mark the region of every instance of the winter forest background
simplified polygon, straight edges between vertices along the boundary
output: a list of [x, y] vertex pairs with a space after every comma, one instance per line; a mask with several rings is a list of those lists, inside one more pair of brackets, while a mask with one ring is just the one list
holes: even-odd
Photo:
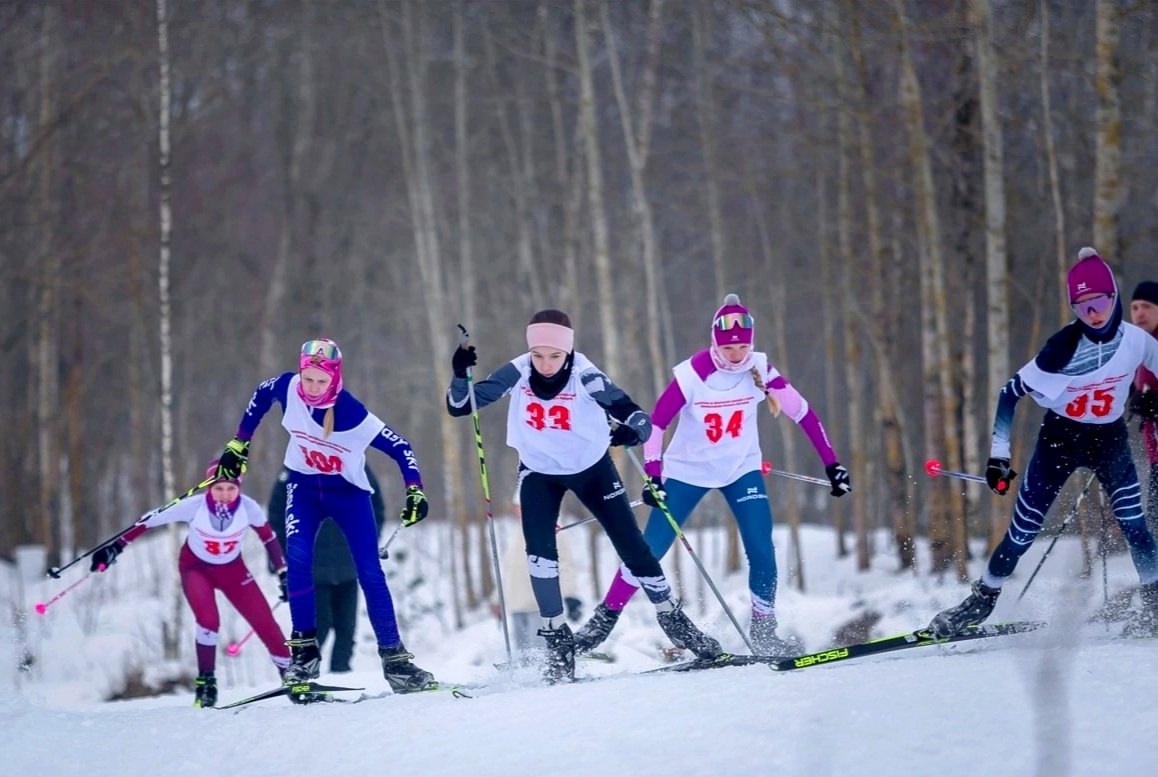
[[[1155, 273], [1158, 137], [1158, 4], [1125, 0], [764, 0], [156, 0], [10, 0], [0, 5], [0, 381], [6, 412], [0, 447], [0, 557], [29, 542], [47, 545], [50, 564], [67, 559], [193, 484], [232, 434], [251, 391], [261, 380], [294, 367], [298, 344], [316, 335], [337, 339], [345, 354], [346, 386], [416, 446], [436, 522], [455, 536], [455, 613], [483, 602], [492, 588], [482, 499], [469, 424], [445, 416], [443, 398], [458, 321], [470, 328], [483, 374], [524, 349], [523, 325], [536, 308], [561, 307], [577, 322], [577, 345], [648, 408], [679, 360], [707, 344], [711, 315], [726, 292], [736, 291], [758, 318], [757, 342], [819, 411], [856, 489], [838, 502], [824, 489], [777, 479], [771, 495], [779, 523], [835, 525], [836, 555], [853, 554], [860, 570], [883, 554], [900, 570], [914, 565], [914, 537], [929, 539], [932, 563], [916, 572], [966, 576], [967, 540], [1003, 531], [1011, 502], [923, 475], [926, 457], [970, 473], [982, 471], [996, 391], [1068, 315], [1061, 278], [1082, 245], [1095, 245], [1116, 270], [1123, 293]], [[779, 469], [821, 475], [811, 449], [789, 421], [764, 421], [764, 453]], [[496, 510], [508, 507], [516, 458], [504, 444], [504, 412], [482, 416]], [[246, 491], [264, 503], [285, 444], [273, 417], [256, 436]], [[1015, 467], [1024, 462], [1040, 413], [1023, 402], [1015, 432]], [[371, 454], [392, 506], [402, 493], [391, 462]], [[806, 589], [809, 569], [790, 556], [783, 578]], [[719, 502], [708, 500], [697, 521], [722, 519]], [[730, 566], [741, 563], [734, 539], [723, 554]]]

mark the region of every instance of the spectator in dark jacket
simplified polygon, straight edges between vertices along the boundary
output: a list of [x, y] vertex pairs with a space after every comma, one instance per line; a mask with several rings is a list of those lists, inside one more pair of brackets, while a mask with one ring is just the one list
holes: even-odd
[[[354, 651], [359, 589], [354, 562], [344, 535], [333, 520], [326, 518], [321, 524], [315, 543], [313, 580], [315, 585], [317, 641], [323, 647], [331, 627], [335, 633], [330, 659], [330, 672], [349, 672]], [[274, 484], [267, 509], [269, 522], [284, 547], [285, 541], [285, 509], [287, 473], [283, 468]], [[367, 466], [366, 475], [374, 491], [371, 501], [380, 535], [385, 520], [385, 508], [379, 484], [371, 470]]]

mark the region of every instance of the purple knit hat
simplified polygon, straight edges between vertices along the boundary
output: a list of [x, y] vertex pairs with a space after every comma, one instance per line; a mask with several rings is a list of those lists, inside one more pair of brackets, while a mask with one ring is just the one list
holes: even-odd
[[741, 304], [737, 294], [728, 294], [725, 298], [722, 305], [715, 313], [713, 317], [712, 332], [713, 343], [717, 346], [740, 344], [752, 345], [754, 337], [754, 319], [750, 314], [747, 308]]
[[1092, 247], [1084, 247], [1079, 252], [1078, 257], [1079, 261], [1067, 273], [1067, 283], [1070, 305], [1074, 304], [1078, 298], [1091, 293], [1113, 295], [1117, 295], [1117, 287], [1112, 270]]

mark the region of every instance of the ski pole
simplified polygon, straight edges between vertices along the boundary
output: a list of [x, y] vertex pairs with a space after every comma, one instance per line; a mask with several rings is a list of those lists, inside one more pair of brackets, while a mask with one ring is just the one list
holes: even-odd
[[755, 655], [756, 652], [751, 642], [697, 555], [691, 545], [678, 522], [673, 517], [664, 500], [658, 492], [635, 453], [629, 448], [625, 448], [626, 452], [640, 475], [644, 483], [644, 487], [648, 489], [679, 539], [724, 610], [732, 624], [740, 635], [751, 654]]
[[[926, 461], [924, 468], [926, 473], [930, 477], [935, 478], [939, 476], [944, 476], [951, 477], [975, 483], [988, 484], [985, 477], [967, 473], [942, 469], [940, 462], [935, 459], [930, 459]], [[999, 481], [998, 486], [1002, 487], [1002, 481]]]
[[53, 567], [48, 570], [48, 575], [55, 579], [59, 579], [61, 573], [74, 565], [87, 558], [100, 549], [118, 540], [135, 527], [145, 522], [212, 484], [215, 479], [211, 477], [194, 486], [187, 491], [166, 504], [151, 511], [142, 516], [136, 521], [116, 534], [100, 542], [88, 551], [61, 567]]
[[[492, 505], [478, 408], [473, 379], [473, 367], [467, 367], [466, 378], [481, 482], [485, 503], [491, 549], [492, 562], [498, 593], [501, 619], [505, 644], [507, 664], [513, 663], [513, 656], [507, 620], [507, 611], [503, 586]], [[469, 333], [460, 322], [457, 326], [461, 332], [460, 347], [466, 348], [469, 341]]]
[[[556, 530], [557, 533], [582, 525], [589, 523], [596, 520], [595, 516], [589, 516], [585, 518], [559, 527]], [[630, 502], [630, 507], [634, 508], [643, 504], [643, 500], [634, 500]]]
[[379, 558], [384, 560], [389, 558], [388, 548], [392, 543], [402, 527], [401, 522], [393, 531], [379, 550]]
[[1070, 522], [1077, 514], [1096, 476], [1095, 474], [1091, 473], [1075, 503], [1055, 533], [1049, 545], [1019, 594], [1017, 601], [1021, 601], [1056, 544], [1058, 540]]
[[[252, 626], [247, 633], [237, 642], [229, 644], [226, 648], [226, 654], [234, 657], [238, 655], [246, 642], [255, 635], [255, 630]], [[276, 611], [284, 602], [284, 600], [280, 600], [271, 608], [271, 612]]]
[[766, 476], [770, 474], [786, 478], [828, 487], [832, 487], [830, 481], [825, 479], [788, 472], [775, 469], [770, 461], [763, 461], [761, 469], [762, 474]]
[[47, 612], [48, 608], [52, 606], [69, 593], [87, 581], [93, 573], [89, 571], [82, 577], [52, 597], [49, 601], [36, 604], [34, 609], [38, 614], [43, 615]]

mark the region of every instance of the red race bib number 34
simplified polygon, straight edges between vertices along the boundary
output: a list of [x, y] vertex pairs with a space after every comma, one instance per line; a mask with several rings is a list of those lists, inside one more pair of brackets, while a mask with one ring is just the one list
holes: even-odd
[[726, 433], [734, 438], [738, 438], [742, 432], [743, 414], [742, 409], [733, 412], [726, 422], [721, 414], [713, 413], [705, 415], [705, 431], [708, 438], [712, 443], [718, 443]]
[[1066, 405], [1065, 411], [1068, 416], [1075, 419], [1084, 417], [1088, 411], [1097, 417], [1106, 417], [1113, 411], [1114, 395], [1112, 391], [1104, 389], [1098, 389], [1091, 392], [1080, 395]]

